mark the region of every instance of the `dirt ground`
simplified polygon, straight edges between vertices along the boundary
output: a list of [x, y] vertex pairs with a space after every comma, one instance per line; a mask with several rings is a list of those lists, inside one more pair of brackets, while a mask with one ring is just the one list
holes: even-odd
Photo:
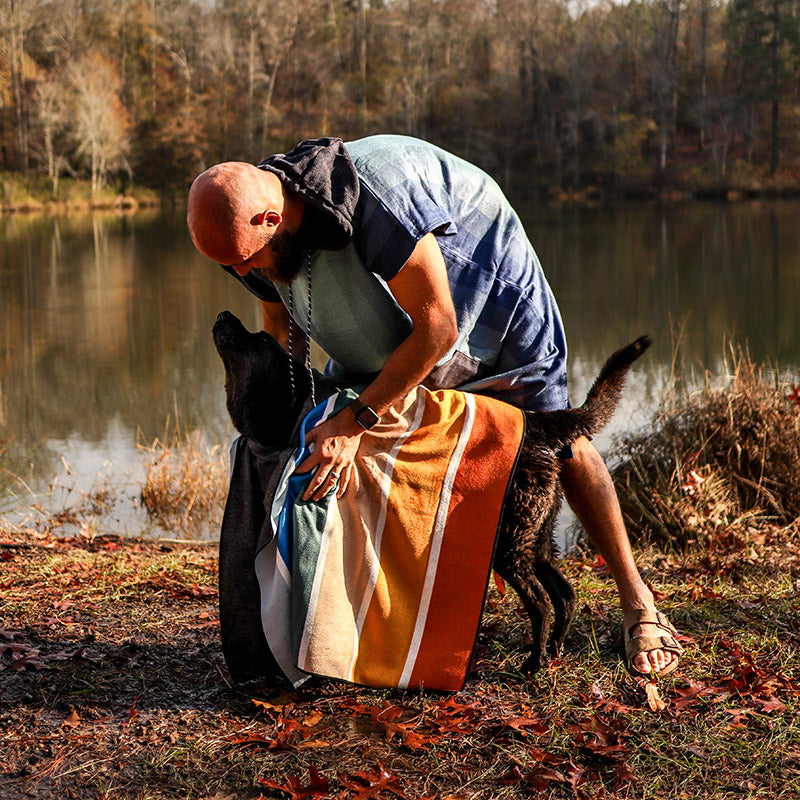
[[654, 584], [662, 607], [682, 631], [686, 652], [679, 676], [656, 685], [629, 677], [618, 660], [619, 615], [612, 583], [601, 560], [572, 556], [565, 567], [578, 592], [579, 610], [562, 657], [532, 679], [517, 673], [528, 631], [516, 597], [491, 590], [472, 673], [461, 693], [382, 692], [320, 680], [308, 689], [231, 683], [219, 645], [215, 546], [97, 538], [68, 540], [0, 531], [0, 798], [153, 798], [493, 798], [497, 797], [654, 798], [800, 797], [800, 553], [796, 529], [739, 537], [735, 550], [685, 557], [639, 553], [644, 575]]

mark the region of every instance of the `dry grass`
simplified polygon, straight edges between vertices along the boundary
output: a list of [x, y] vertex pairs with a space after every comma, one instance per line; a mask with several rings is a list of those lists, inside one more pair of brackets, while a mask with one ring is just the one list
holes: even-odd
[[196, 430], [184, 436], [178, 428], [166, 444], [157, 438], [149, 445], [138, 445], [146, 457], [145, 476], [141, 494], [142, 501], [149, 514], [163, 529], [189, 531], [196, 522], [220, 523], [228, 488], [228, 476], [227, 455], [219, 444], [209, 445], [201, 432]]
[[796, 386], [777, 377], [777, 372], [753, 363], [746, 351], [734, 351], [730, 377], [721, 381], [708, 376], [702, 389], [694, 393], [668, 396], [648, 433], [623, 437], [617, 447], [613, 474], [630, 533], [634, 539], [677, 550], [704, 545], [763, 526], [788, 527], [800, 518], [800, 406]]

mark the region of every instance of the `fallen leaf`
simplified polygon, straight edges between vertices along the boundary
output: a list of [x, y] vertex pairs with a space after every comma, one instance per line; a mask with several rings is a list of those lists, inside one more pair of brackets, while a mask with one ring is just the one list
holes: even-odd
[[331, 742], [316, 739], [314, 740], [307, 740], [299, 742], [294, 749], [299, 750], [317, 749], [329, 747]]
[[638, 781], [638, 778], [633, 773], [628, 761], [623, 759], [618, 764], [615, 772], [614, 787], [616, 792], [626, 783], [633, 783]]
[[636, 707], [627, 705], [619, 702], [612, 698], [600, 701], [596, 706], [596, 709], [601, 712], [621, 714], [627, 714], [640, 710]]
[[515, 785], [523, 781], [524, 777], [518, 765], [514, 765], [511, 769], [501, 775], [497, 778], [497, 782], [503, 785]]
[[605, 560], [601, 555], [597, 555], [593, 562], [591, 563], [591, 567], [592, 571], [599, 575], [604, 575], [608, 573], [608, 568], [607, 564]]
[[255, 698], [251, 698], [251, 702], [258, 707], [263, 709], [268, 712], [281, 710], [287, 706], [291, 706], [297, 703], [299, 697], [297, 693], [293, 691], [286, 691], [267, 700], [262, 700]]
[[672, 708], [676, 713], [680, 713], [690, 706], [698, 702], [701, 697], [716, 693], [717, 690], [701, 682], [692, 679], [688, 679], [688, 688], [674, 687], [674, 691], [680, 696], [678, 700], [673, 701]]
[[302, 721], [303, 725], [311, 727], [317, 724], [324, 718], [324, 714], [317, 710], [311, 712], [304, 717]]
[[392, 705], [386, 701], [383, 706], [374, 706], [369, 709], [370, 714], [374, 723], [379, 724], [390, 723], [402, 715], [403, 707]]
[[271, 748], [274, 742], [274, 740], [257, 733], [249, 732], [242, 734], [235, 734], [229, 737], [228, 736], [228, 741], [236, 745], [257, 745], [264, 746]]
[[512, 718], [504, 718], [500, 720], [504, 726], [523, 733], [529, 733], [542, 734], [546, 733], [548, 729], [546, 723], [541, 720], [536, 718], [520, 717], [514, 717]]
[[476, 717], [480, 714], [479, 703], [465, 704], [460, 703], [450, 696], [447, 700], [434, 703], [432, 709], [434, 718], [433, 722], [440, 732], [451, 732], [464, 733], [474, 730]]
[[655, 712], [660, 712], [666, 709], [667, 705], [660, 695], [657, 682], [651, 681], [646, 684], [645, 689], [648, 705], [651, 710]]
[[530, 755], [537, 761], [543, 763], [548, 763], [552, 765], [562, 765], [567, 763], [567, 759], [565, 759], [552, 753], [535, 748], [529, 748]]
[[72, 729], [76, 728], [82, 722], [76, 710], [73, 708], [71, 715], [66, 719], [62, 722], [60, 727], [64, 728], [64, 727]]
[[551, 782], [564, 783], [568, 783], [567, 779], [563, 773], [553, 768], [542, 766], [537, 766], [523, 776], [523, 782], [539, 792], [543, 792], [547, 790]]
[[324, 775], [320, 775], [315, 765], [311, 764], [309, 768], [310, 785], [306, 786], [295, 776], [291, 775], [287, 777], [284, 784], [265, 779], [259, 777], [259, 782], [266, 787], [285, 792], [294, 800], [311, 800], [328, 796], [330, 791], [328, 779]]
[[383, 791], [389, 791], [401, 797], [406, 796], [400, 786], [400, 777], [391, 774], [378, 761], [377, 768], [369, 772], [363, 771], [350, 775], [339, 774], [338, 778], [341, 784], [353, 792], [355, 800], [366, 800], [378, 795]]
[[23, 643], [13, 642], [9, 644], [0, 644], [0, 656], [8, 652], [11, 656], [12, 660], [11, 665], [15, 671], [22, 671], [28, 666], [38, 671], [46, 668], [46, 663], [40, 656], [40, 652], [38, 648], [27, 645]]
[[770, 696], [766, 698], [755, 698], [755, 702], [761, 706], [762, 712], [767, 713], [777, 712], [781, 713], [787, 710], [787, 706], [775, 697]]

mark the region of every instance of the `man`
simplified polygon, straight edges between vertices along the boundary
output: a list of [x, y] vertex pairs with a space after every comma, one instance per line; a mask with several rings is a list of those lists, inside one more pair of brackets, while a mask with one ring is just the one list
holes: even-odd
[[[346, 492], [361, 434], [414, 386], [459, 388], [494, 396], [525, 409], [544, 410], [567, 407], [566, 344], [558, 308], [522, 224], [495, 182], [478, 168], [428, 143], [402, 136], [375, 136], [346, 144], [335, 138], [307, 141], [256, 166], [239, 162], [221, 163], [198, 176], [189, 193], [188, 226], [196, 247], [239, 279], [262, 303], [265, 329], [299, 357], [308, 331], [331, 357], [327, 371], [340, 380], [364, 387], [354, 404], [308, 433], [314, 451], [298, 468], [314, 471], [303, 499], [319, 499], [338, 483], [338, 495]], [[564, 457], [561, 480], [568, 501], [616, 580], [623, 609], [628, 667], [638, 674], [665, 674], [676, 668], [680, 649], [668, 620], [656, 612], [652, 595], [636, 569], [610, 474], [591, 442], [582, 437]]]

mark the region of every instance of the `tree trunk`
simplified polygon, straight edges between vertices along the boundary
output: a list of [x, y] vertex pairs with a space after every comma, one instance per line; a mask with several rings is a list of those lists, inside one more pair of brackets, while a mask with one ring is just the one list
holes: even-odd
[[366, 0], [357, 0], [355, 26], [355, 50], [358, 79], [359, 97], [362, 115], [362, 122], [366, 124], [367, 112], [367, 46], [366, 23]]
[[774, 175], [778, 169], [779, 157], [779, 63], [778, 59], [779, 43], [779, 17], [778, 0], [773, 0], [771, 19], [772, 23], [771, 50], [771, 78], [772, 82], [771, 91], [772, 96], [771, 105], [771, 142], [770, 175]]
[[22, 19], [22, 10], [19, 6], [18, 0], [10, 0], [9, 50], [11, 78], [15, 107], [15, 115], [17, 139], [17, 158], [18, 168], [23, 172], [27, 172], [28, 162], [28, 147], [27, 114], [23, 72], [24, 64], [24, 27]]
[[707, 40], [709, 15], [709, 0], [702, 0], [700, 14], [700, 122], [699, 149], [702, 153], [705, 145], [705, 134], [707, 123], [707, 62], [708, 44]]
[[254, 101], [255, 67], [256, 31], [254, 26], [250, 28], [248, 48], [248, 72], [247, 95], [246, 124], [247, 132], [246, 137], [246, 150], [248, 157], [252, 158], [254, 143], [254, 118], [253, 109]]

